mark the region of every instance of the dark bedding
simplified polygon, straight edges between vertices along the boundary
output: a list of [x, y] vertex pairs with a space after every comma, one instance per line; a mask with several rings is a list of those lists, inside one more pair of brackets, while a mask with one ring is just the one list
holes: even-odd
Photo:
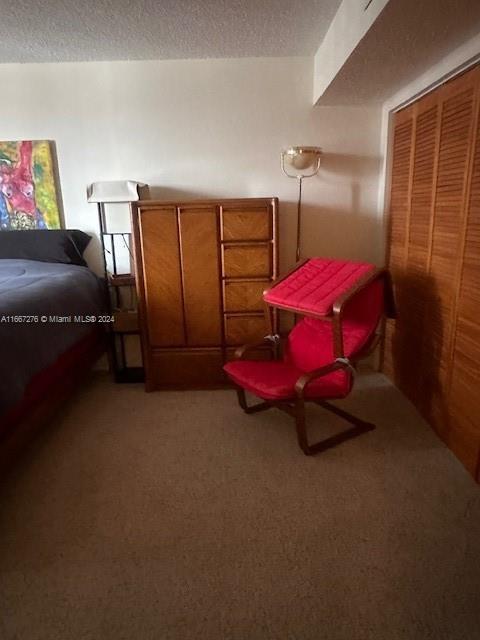
[[26, 388], [33, 376], [55, 362], [57, 358], [92, 330], [96, 323], [90, 321], [94, 315], [97, 319], [104, 311], [101, 281], [86, 267], [68, 264], [40, 262], [30, 260], [10, 259], [0, 259], [0, 416], [11, 406], [21, 399]]

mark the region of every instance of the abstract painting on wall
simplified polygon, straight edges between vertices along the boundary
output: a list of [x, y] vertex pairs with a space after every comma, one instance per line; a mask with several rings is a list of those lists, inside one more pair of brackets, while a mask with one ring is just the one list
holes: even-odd
[[58, 197], [54, 174], [50, 141], [0, 141], [0, 230], [29, 229], [56, 229], [61, 227]]

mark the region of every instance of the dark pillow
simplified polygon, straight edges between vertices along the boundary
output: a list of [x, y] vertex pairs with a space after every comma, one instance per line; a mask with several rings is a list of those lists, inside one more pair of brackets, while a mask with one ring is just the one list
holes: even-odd
[[91, 236], [79, 230], [13, 230], [13, 231], [0, 231], [0, 259], [25, 259], [46, 262], [72, 264], [86, 266], [83, 256], [84, 251], [91, 240]]

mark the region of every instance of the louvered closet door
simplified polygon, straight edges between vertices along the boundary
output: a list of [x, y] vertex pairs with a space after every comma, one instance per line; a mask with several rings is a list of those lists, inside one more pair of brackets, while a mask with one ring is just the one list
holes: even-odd
[[402, 280], [405, 276], [407, 236], [407, 223], [410, 197], [411, 161], [414, 121], [412, 108], [404, 111], [397, 117], [393, 140], [393, 155], [390, 205], [389, 250], [389, 265], [393, 279], [396, 285], [397, 302], [399, 309], [399, 317], [396, 323], [388, 320], [386, 330], [386, 346], [384, 356], [384, 369], [386, 373], [396, 379], [400, 377], [406, 381], [409, 379], [406, 373], [409, 367], [408, 361], [412, 355], [412, 351], [405, 352], [400, 346], [408, 340], [406, 335], [407, 325], [403, 321], [403, 304], [402, 295], [407, 289]]
[[438, 164], [440, 106], [436, 97], [429, 95], [417, 103], [412, 142], [410, 197], [407, 224], [407, 233], [405, 257], [405, 297], [401, 300], [402, 315], [408, 318], [406, 338], [411, 345], [408, 366], [409, 370], [418, 371], [418, 378], [408, 374], [408, 391], [410, 396], [421, 408], [424, 414], [429, 410], [431, 392], [425, 394], [424, 389], [429, 386], [430, 375], [429, 370], [433, 355], [432, 346], [424, 337], [432, 332], [433, 313], [438, 309], [435, 292], [436, 286], [425, 277], [430, 267], [430, 259], [431, 223], [435, 198], [436, 173]]
[[415, 404], [472, 473], [477, 474], [480, 449], [480, 402], [474, 386], [480, 377], [480, 241], [480, 158], [478, 124], [479, 71], [477, 67], [451, 81], [395, 115], [394, 128], [388, 248], [388, 261], [395, 283], [398, 308], [398, 320], [388, 325], [383, 368]]
[[451, 373], [450, 398], [452, 412], [455, 418], [452, 424], [451, 446], [471, 469], [477, 464], [477, 478], [480, 482], [480, 457], [475, 450], [475, 443], [478, 447], [480, 427], [480, 395], [479, 391], [480, 381], [480, 147], [479, 108], [477, 104], [476, 111], [474, 143], [471, 173], [467, 187], [467, 199], [466, 203], [467, 215], [464, 222], [461, 273], [460, 271], [455, 331], [453, 346], [453, 359]]

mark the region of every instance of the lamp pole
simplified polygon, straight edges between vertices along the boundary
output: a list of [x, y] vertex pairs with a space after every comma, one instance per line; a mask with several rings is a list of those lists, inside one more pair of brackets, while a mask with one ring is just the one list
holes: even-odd
[[[303, 179], [315, 176], [319, 172], [321, 161], [321, 149], [318, 147], [291, 147], [281, 153], [281, 167], [284, 174], [288, 177], [298, 180], [299, 189], [298, 193], [297, 210], [296, 252], [296, 262], [300, 261], [301, 253], [302, 215], [301, 209], [302, 199], [302, 191]], [[285, 158], [287, 158], [288, 163], [296, 169], [302, 169], [307, 170], [312, 167], [311, 173], [297, 173], [293, 174], [288, 172], [285, 167]]]
[[296, 262], [299, 262], [300, 258], [301, 236], [301, 208], [302, 190], [302, 186], [303, 176], [299, 175], [297, 177], [299, 185], [298, 199], [297, 206], [297, 224], [296, 247]]

